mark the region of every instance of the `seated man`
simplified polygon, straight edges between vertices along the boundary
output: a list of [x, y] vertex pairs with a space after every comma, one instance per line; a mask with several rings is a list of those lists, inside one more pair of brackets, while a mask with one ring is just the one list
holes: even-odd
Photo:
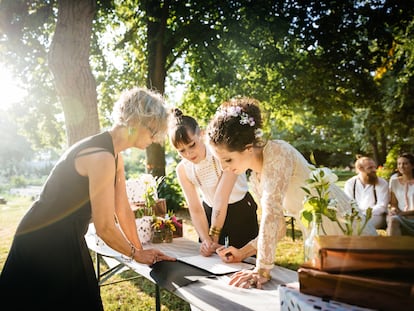
[[377, 176], [376, 171], [377, 166], [374, 160], [368, 157], [359, 157], [355, 163], [355, 167], [357, 174], [345, 182], [344, 189], [345, 193], [352, 199], [354, 199], [362, 211], [366, 211], [367, 208], [372, 207], [372, 217], [370, 221], [376, 229], [386, 229], [386, 217], [389, 200], [389, 195], [388, 182], [384, 179]]

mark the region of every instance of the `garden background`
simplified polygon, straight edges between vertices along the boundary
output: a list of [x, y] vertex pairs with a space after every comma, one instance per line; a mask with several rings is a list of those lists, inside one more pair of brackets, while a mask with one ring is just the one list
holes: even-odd
[[[110, 281], [119, 283], [108, 285], [101, 287], [101, 292], [105, 311], [128, 311], [133, 310], [146, 311], [155, 310], [155, 298], [154, 285], [143, 277], [139, 277], [129, 281], [123, 281], [138, 275], [128, 270], [114, 276]], [[8, 203], [0, 205], [0, 272], [4, 265], [12, 240], [15, 230], [21, 218], [27, 210], [32, 201], [32, 188], [28, 188], [29, 192], [24, 193], [23, 188], [19, 188], [21, 195], [13, 195], [8, 192], [1, 194]], [[303, 261], [303, 242], [301, 232], [295, 226], [295, 240], [292, 239], [292, 228], [288, 217], [287, 220], [288, 228], [286, 237], [279, 243], [276, 251], [275, 262], [279, 265], [294, 270], [296, 270]], [[190, 306], [184, 301], [165, 290], [161, 290], [162, 311], [186, 311], [190, 310]], [[191, 222], [187, 207], [182, 207], [175, 213], [179, 218], [183, 219], [183, 236], [194, 241], [198, 241], [198, 237]], [[336, 173], [339, 177], [337, 185], [343, 188], [344, 181], [351, 176], [354, 172], [341, 172], [337, 171]], [[104, 263], [101, 272], [104, 272], [108, 268]], [[95, 258], [93, 253], [91, 252], [92, 258]]]
[[[0, 83], [2, 98], [0, 102], [0, 136], [3, 146], [0, 150], [0, 193], [9, 203], [1, 206], [1, 262], [5, 259], [6, 250], [16, 224], [28, 206], [31, 197], [24, 199], [12, 194], [15, 190], [34, 186], [40, 187], [60, 154], [70, 145], [82, 138], [109, 128], [113, 104], [123, 90], [136, 86], [145, 86], [162, 92], [171, 106], [178, 106], [187, 114], [195, 116], [204, 128], [221, 102], [236, 96], [250, 96], [260, 100], [264, 113], [264, 132], [268, 139], [283, 139], [294, 145], [307, 159], [312, 154], [318, 164], [349, 175], [356, 155], [363, 154], [373, 157], [380, 166], [379, 174], [387, 178], [395, 168], [397, 154], [403, 151], [413, 152], [414, 90], [414, 7], [411, 0], [277, 1], [244, 1], [100, 0], [1, 0], [0, 8]], [[166, 177], [159, 196], [167, 198], [167, 205], [178, 213], [185, 211], [181, 191], [176, 182], [174, 169], [179, 157], [166, 140], [164, 145], [152, 145], [143, 152], [132, 150], [125, 153], [127, 178], [134, 177], [144, 172]], [[150, 285], [140, 281], [103, 289], [106, 306], [113, 305], [113, 310], [138, 303]], [[286, 254], [292, 249], [296, 255], [301, 249], [298, 242], [278, 254]], [[148, 299], [148, 307], [154, 302]]]

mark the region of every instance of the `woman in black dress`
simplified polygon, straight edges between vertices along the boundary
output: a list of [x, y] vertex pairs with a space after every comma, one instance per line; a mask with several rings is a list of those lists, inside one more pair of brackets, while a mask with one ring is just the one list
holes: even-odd
[[0, 277], [0, 295], [4, 305], [12, 305], [14, 310], [103, 310], [99, 289], [91, 257], [84, 238], [90, 222], [94, 223], [98, 235], [112, 248], [130, 258], [144, 264], [150, 264], [162, 260], [175, 260], [154, 249], [143, 250], [138, 236], [134, 217], [126, 195], [124, 168], [121, 151], [132, 147], [144, 149], [152, 143], [164, 139], [168, 122], [168, 112], [160, 95], [144, 88], [134, 88], [123, 93], [114, 107], [114, 125], [111, 130], [86, 138], [70, 147], [61, 157], [49, 175], [38, 200], [34, 202], [19, 224], [7, 259]]

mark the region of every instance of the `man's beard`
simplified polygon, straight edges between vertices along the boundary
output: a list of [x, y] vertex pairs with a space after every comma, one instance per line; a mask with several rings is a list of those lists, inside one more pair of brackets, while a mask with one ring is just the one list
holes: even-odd
[[372, 184], [373, 185], [377, 184], [378, 180], [378, 177], [375, 172], [374, 172], [367, 174], [368, 180], [368, 184]]

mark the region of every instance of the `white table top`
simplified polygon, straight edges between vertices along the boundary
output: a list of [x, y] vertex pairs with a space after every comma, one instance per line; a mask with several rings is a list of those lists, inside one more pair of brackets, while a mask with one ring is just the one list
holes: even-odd
[[[272, 280], [263, 285], [263, 289], [246, 289], [238, 288], [228, 285], [229, 275], [217, 276], [210, 276], [194, 277], [195, 281], [185, 286], [176, 288], [174, 294], [188, 302], [201, 310], [215, 311], [222, 310], [232, 311], [231, 310], [280, 310], [279, 289], [279, 285], [298, 281], [297, 272], [282, 267], [276, 266], [271, 272]], [[154, 282], [150, 274], [152, 269], [149, 266], [138, 263], [134, 261], [130, 262], [125, 261], [121, 255], [103, 243], [96, 235], [92, 227], [85, 236], [86, 241], [90, 249], [104, 256], [111, 257], [117, 260], [136, 272]], [[199, 243], [183, 238], [174, 238], [173, 243], [147, 244], [143, 248], [156, 248], [171, 256], [176, 257], [193, 256], [199, 254]]]

